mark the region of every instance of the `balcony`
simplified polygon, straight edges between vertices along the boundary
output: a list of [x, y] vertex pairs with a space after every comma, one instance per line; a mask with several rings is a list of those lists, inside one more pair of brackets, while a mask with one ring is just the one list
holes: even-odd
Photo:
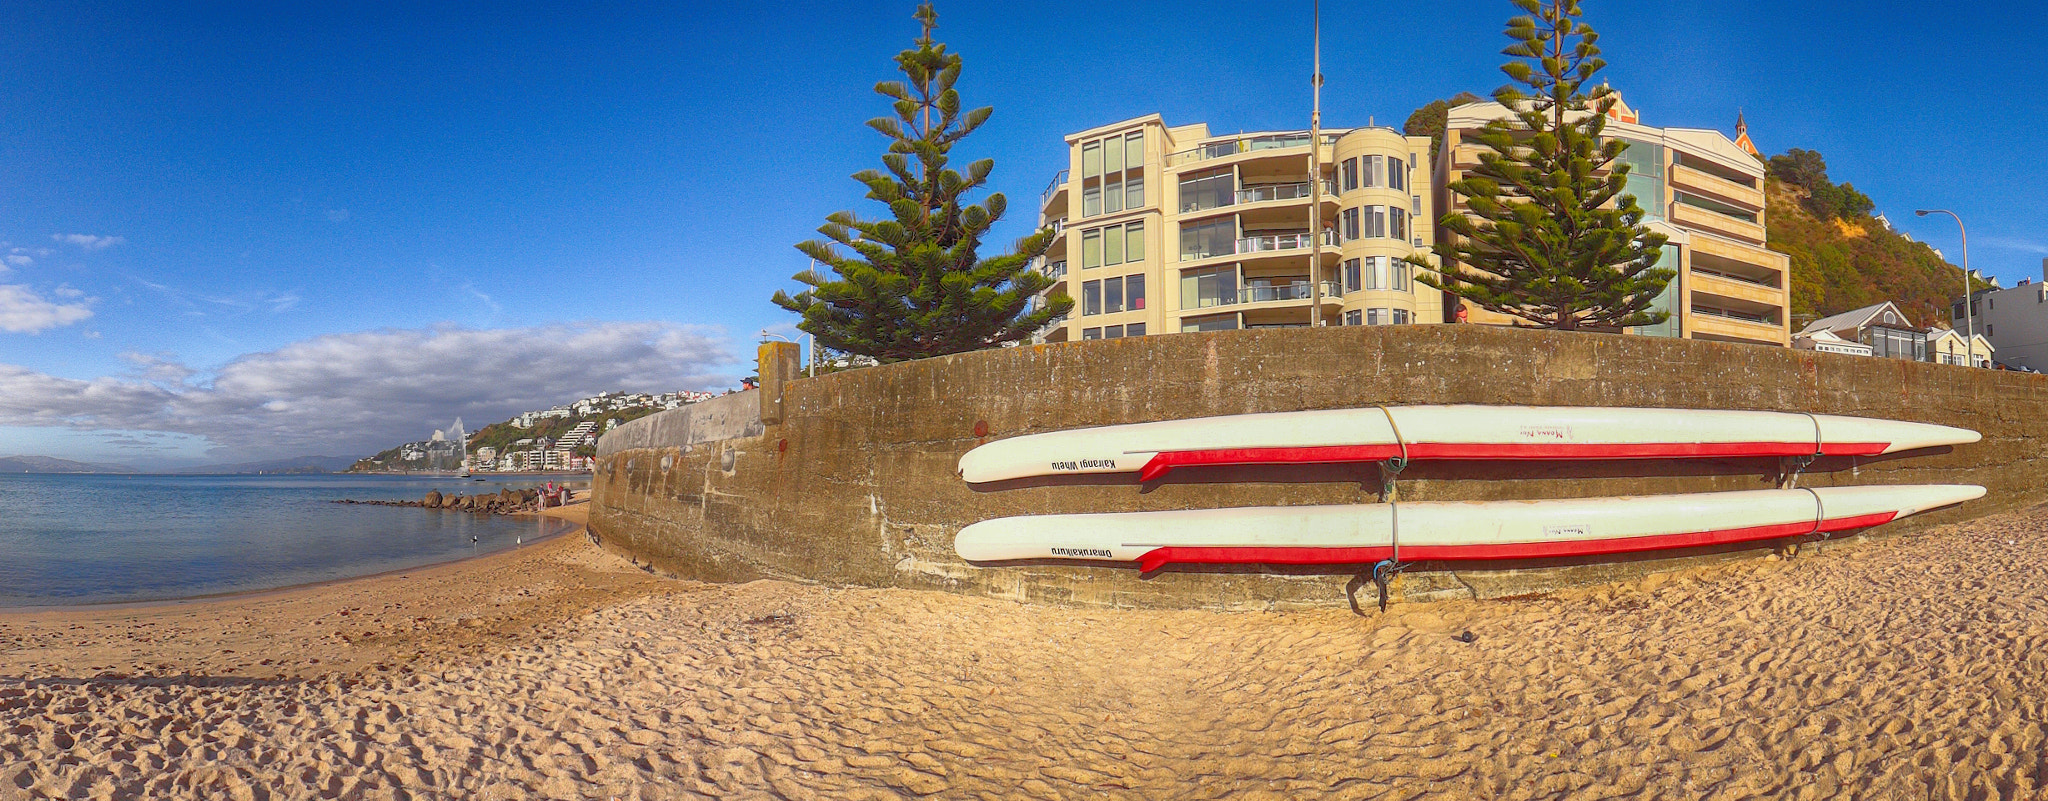
[[[1294, 148], [1303, 148], [1310, 143], [1310, 135], [1306, 132], [1252, 136], [1205, 144], [1192, 149], [1171, 154], [1167, 158], [1170, 165], [1176, 166], [1223, 158], [1245, 153]], [[1325, 134], [1325, 145], [1335, 142], [1335, 136]]]
[[[1237, 190], [1234, 202], [1242, 204], [1301, 199], [1310, 198], [1310, 183], [1304, 182], [1250, 186]], [[1327, 180], [1323, 182], [1323, 198], [1334, 199], [1337, 195], [1335, 182]]]
[[1745, 243], [1760, 244], [1765, 241], [1765, 230], [1761, 224], [1724, 214], [1684, 202], [1672, 203], [1671, 221], [1683, 227], [1695, 227], [1726, 236]]
[[1057, 281], [1061, 279], [1066, 275], [1067, 269], [1067, 261], [1063, 260], [1059, 260], [1043, 264], [1040, 271], [1049, 278], [1053, 279]]
[[1788, 341], [1784, 327], [1764, 314], [1695, 305], [1690, 319], [1686, 321], [1686, 329], [1696, 338], [1784, 345]]
[[1707, 269], [1696, 266], [1691, 271], [1691, 281], [1687, 286], [1691, 291], [1765, 306], [1780, 307], [1785, 306], [1785, 294], [1783, 289], [1761, 279]]
[[[1207, 309], [1251, 304], [1276, 303], [1311, 300], [1312, 288], [1305, 278], [1284, 285], [1239, 285], [1235, 287], [1223, 287], [1219, 292], [1212, 288], [1204, 288], [1212, 294], [1198, 296], [1194, 305], [1182, 310], [1190, 312]], [[1324, 303], [1341, 303], [1341, 288], [1336, 281], [1323, 281], [1322, 298]]]
[[1672, 186], [1680, 190], [1705, 195], [1717, 200], [1753, 211], [1764, 209], [1764, 196], [1761, 190], [1719, 177], [1698, 169], [1682, 165], [1673, 165], [1668, 175]]
[[1053, 197], [1064, 189], [1069, 179], [1069, 170], [1059, 170], [1042, 193], [1041, 202], [1042, 207], [1051, 201]]
[[[1303, 249], [1309, 248], [1315, 242], [1309, 232], [1303, 231], [1294, 233], [1247, 237], [1236, 240], [1236, 254], [1245, 254]], [[1335, 247], [1341, 243], [1334, 230], [1323, 231], [1322, 244]]]

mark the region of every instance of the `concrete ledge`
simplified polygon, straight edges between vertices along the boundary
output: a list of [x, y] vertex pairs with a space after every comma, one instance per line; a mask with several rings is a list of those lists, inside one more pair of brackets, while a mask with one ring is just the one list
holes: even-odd
[[[637, 420], [602, 439], [590, 525], [610, 544], [675, 575], [716, 580], [782, 577], [849, 585], [915, 587], [1048, 603], [1092, 606], [1269, 609], [1344, 603], [1351, 572], [1267, 569], [1177, 570], [1142, 578], [1134, 569], [1043, 564], [991, 567], [966, 564], [952, 554], [952, 536], [969, 522], [1015, 514], [1376, 502], [1379, 478], [1374, 467], [1320, 466], [1176, 470], [1163, 484], [1058, 480], [999, 488], [970, 488], [954, 473], [960, 454], [989, 439], [1075, 427], [1238, 413], [1421, 403], [1648, 406], [1805, 411], [1965, 425], [1985, 434], [1982, 443], [1901, 458], [1823, 460], [1802, 484], [1977, 483], [1990, 488], [1988, 499], [1875, 529], [1880, 537], [2042, 502], [2040, 420], [2048, 410], [2048, 377], [1714, 342], [1444, 325], [1216, 332], [1009, 348], [790, 380], [780, 386], [783, 421], [763, 426], [753, 391]], [[1757, 489], [1770, 486], [1774, 459], [1559, 464], [1419, 463], [1403, 474], [1406, 500], [1491, 500]], [[1765, 547], [1665, 554], [1653, 558], [1415, 567], [1396, 588], [1405, 598], [1502, 597], [1638, 576], [1687, 564], [1761, 557]]]

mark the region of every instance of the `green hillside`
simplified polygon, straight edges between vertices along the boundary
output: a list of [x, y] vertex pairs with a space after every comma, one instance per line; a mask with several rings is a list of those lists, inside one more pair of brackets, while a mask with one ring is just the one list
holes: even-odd
[[1926, 244], [1912, 241], [1888, 229], [1869, 214], [1874, 204], [1849, 184], [1834, 185], [1828, 178], [1820, 154], [1796, 149], [1772, 158], [1766, 183], [1768, 247], [1791, 257], [1792, 322], [1795, 331], [1813, 319], [1889, 300], [1894, 301], [1915, 325], [1947, 324], [1949, 302], [1963, 291], [1960, 268], [1943, 260]]

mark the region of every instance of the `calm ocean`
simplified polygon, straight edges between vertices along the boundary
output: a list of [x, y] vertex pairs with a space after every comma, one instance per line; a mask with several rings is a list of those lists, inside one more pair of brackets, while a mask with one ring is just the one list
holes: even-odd
[[[480, 482], [452, 477], [330, 475], [296, 476], [40, 475], [0, 474], [0, 607], [157, 600], [275, 588], [442, 562], [505, 549], [570, 527], [559, 519], [498, 517], [420, 508], [335, 504], [333, 500], [417, 500], [430, 490], [463, 494], [538, 486], [550, 479], [525, 477]], [[569, 481], [587, 487], [588, 477]]]

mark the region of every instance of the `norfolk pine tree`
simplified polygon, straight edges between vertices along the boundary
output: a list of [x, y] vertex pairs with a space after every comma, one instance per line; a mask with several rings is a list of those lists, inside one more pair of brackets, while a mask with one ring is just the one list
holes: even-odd
[[1449, 187], [1465, 201], [1468, 213], [1450, 212], [1438, 224], [1456, 236], [1440, 237], [1433, 250], [1446, 267], [1440, 269], [1417, 255], [1405, 258], [1409, 263], [1436, 275], [1418, 274], [1418, 281], [1541, 328], [1606, 330], [1662, 323], [1669, 314], [1648, 309], [1676, 272], [1655, 267], [1667, 238], [1642, 226], [1644, 211], [1624, 191], [1629, 165], [1616, 162], [1627, 143], [1601, 137], [1614, 97], [1607, 86], [1584, 87], [1602, 66], [1595, 32], [1581, 21], [1578, 0], [1512, 0], [1529, 15], [1510, 19], [1505, 33], [1517, 42], [1502, 53], [1519, 59], [1500, 69], [1528, 92], [1509, 84], [1493, 95], [1515, 118], [1490, 122], [1473, 137], [1488, 150], [1479, 153], [1480, 165]]
[[963, 112], [955, 86], [963, 60], [932, 39], [937, 14], [928, 2], [915, 12], [923, 32], [914, 49], [902, 51], [895, 59], [907, 82], [881, 82], [874, 90], [892, 100], [895, 116], [872, 119], [867, 125], [893, 140], [882, 160], [888, 173], [868, 169], [852, 177], [868, 187], [867, 197], [888, 205], [890, 219], [863, 222], [850, 211], [835, 212], [818, 230], [826, 239], [802, 242], [797, 249], [833, 269], [836, 280], [811, 269], [793, 278], [809, 287], [792, 297], [778, 290], [772, 301], [804, 317], [798, 328], [815, 336], [817, 346], [893, 362], [981, 349], [1028, 338], [1037, 329], [1071, 309], [1072, 299], [1055, 294], [1037, 311], [1026, 312], [1033, 296], [1053, 283], [1029, 265], [1050, 246], [1054, 233], [1045, 228], [1019, 240], [1012, 253], [983, 260], [977, 254], [983, 236], [1006, 210], [1006, 198], [993, 192], [984, 205], [963, 204], [964, 195], [985, 185], [994, 163], [989, 158], [969, 163], [965, 175], [947, 168], [950, 148], [989, 119], [991, 107]]

